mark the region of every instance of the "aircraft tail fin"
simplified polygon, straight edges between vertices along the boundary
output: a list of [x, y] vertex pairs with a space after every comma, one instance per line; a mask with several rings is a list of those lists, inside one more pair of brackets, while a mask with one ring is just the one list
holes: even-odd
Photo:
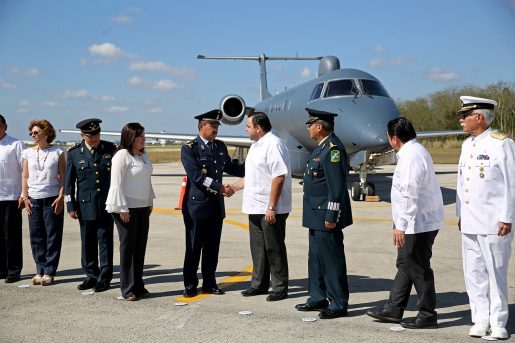
[[271, 97], [267, 84], [266, 67], [266, 60], [321, 60], [323, 57], [312, 57], [314, 58], [306, 57], [269, 57], [262, 54], [258, 56], [210, 56], [198, 55], [196, 59], [208, 59], [231, 60], [258, 60], [260, 67], [260, 99], [261, 101], [267, 98]]

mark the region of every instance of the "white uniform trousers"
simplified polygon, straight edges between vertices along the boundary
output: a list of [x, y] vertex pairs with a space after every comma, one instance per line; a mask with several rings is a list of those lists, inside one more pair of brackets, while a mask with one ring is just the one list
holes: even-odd
[[465, 282], [470, 304], [473, 323], [488, 323], [492, 326], [499, 327], [506, 327], [508, 316], [508, 264], [511, 253], [511, 244], [513, 237], [513, 231], [509, 234], [502, 237], [495, 235], [462, 234], [462, 242], [463, 264]]

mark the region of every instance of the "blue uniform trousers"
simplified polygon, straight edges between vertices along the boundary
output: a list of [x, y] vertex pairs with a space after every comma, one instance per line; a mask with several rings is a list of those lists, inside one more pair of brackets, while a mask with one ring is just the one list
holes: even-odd
[[64, 218], [64, 210], [58, 215], [55, 214], [52, 205], [57, 196], [38, 199], [29, 198], [32, 205], [32, 214], [28, 216], [29, 222], [30, 239], [33, 257], [36, 264], [36, 274], [55, 276], [58, 266], [60, 257], [62, 241]]
[[106, 220], [84, 221], [80, 221], [80, 230], [82, 246], [81, 260], [82, 268], [87, 277], [87, 281], [110, 283], [112, 279], [113, 265], [113, 220]]
[[342, 231], [337, 229], [324, 231], [309, 229], [309, 252], [308, 263], [309, 285], [309, 298], [307, 302], [311, 304], [319, 303], [327, 299], [329, 303], [328, 309], [334, 311], [346, 311], [348, 306], [349, 293]]

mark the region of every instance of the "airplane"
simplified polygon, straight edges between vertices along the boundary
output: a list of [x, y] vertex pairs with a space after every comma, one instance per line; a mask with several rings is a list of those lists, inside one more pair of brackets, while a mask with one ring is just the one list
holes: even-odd
[[[306, 107], [336, 114], [334, 132], [344, 144], [347, 152], [350, 169], [359, 174], [359, 182], [353, 182], [351, 186], [351, 198], [356, 201], [365, 200], [367, 196], [375, 195], [375, 184], [367, 182], [367, 176], [376, 166], [396, 163], [396, 157], [389, 144], [386, 133], [387, 123], [400, 115], [395, 103], [379, 80], [365, 71], [348, 68], [341, 69], [339, 60], [336, 56], [313, 57], [270, 57], [263, 54], [257, 56], [210, 56], [198, 55], [197, 58], [203, 60], [257, 60], [260, 67], [260, 102], [253, 107], [247, 107], [243, 98], [234, 94], [223, 96], [219, 105], [223, 116], [221, 122], [227, 125], [239, 125], [247, 114], [253, 111], [266, 113], [269, 117], [273, 127], [274, 134], [281, 138], [288, 148], [290, 155], [290, 166], [294, 177], [302, 177], [311, 152], [317, 145], [308, 135], [305, 123], [308, 118]], [[318, 73], [316, 78], [272, 96], [268, 90], [266, 64], [266, 60], [319, 60]], [[226, 145], [236, 147], [237, 158], [242, 161], [244, 149], [248, 149], [253, 142], [247, 137], [218, 136]], [[196, 135], [160, 133], [146, 133], [147, 138], [187, 141], [194, 139]], [[463, 134], [463, 131], [434, 131], [416, 133], [419, 138], [441, 136], [453, 134]], [[120, 132], [102, 131], [103, 135], [119, 136]], [[60, 130], [61, 132], [76, 133], [78, 130]]]

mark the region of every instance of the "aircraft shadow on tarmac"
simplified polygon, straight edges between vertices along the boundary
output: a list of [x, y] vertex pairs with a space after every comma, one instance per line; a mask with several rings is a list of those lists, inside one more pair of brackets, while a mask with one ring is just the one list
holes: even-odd
[[[375, 174], [369, 174], [366, 181], [375, 185], [376, 194], [380, 197], [381, 201], [391, 203], [390, 192], [391, 190], [393, 173], [379, 173]], [[440, 187], [442, 194], [444, 205], [454, 204], [456, 201], [456, 190], [444, 187]], [[358, 182], [360, 177], [356, 174], [350, 174], [347, 179], [347, 188], [350, 189], [353, 182]], [[456, 174], [456, 172], [436, 172], [437, 175], [450, 174]]]

